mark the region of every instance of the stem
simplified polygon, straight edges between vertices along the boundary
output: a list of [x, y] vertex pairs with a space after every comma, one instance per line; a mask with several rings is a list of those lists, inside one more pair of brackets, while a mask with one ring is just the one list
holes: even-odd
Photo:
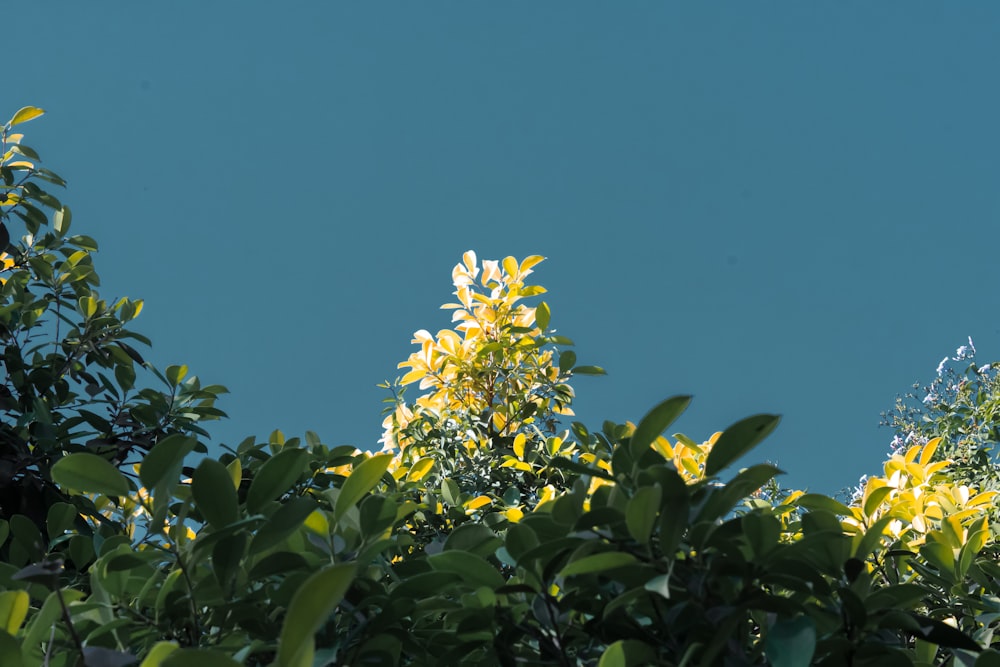
[[74, 644], [77, 648], [82, 658], [84, 648], [81, 639], [77, 633], [74, 626], [66, 604], [59, 588], [55, 588], [55, 592], [59, 602], [66, 625]]

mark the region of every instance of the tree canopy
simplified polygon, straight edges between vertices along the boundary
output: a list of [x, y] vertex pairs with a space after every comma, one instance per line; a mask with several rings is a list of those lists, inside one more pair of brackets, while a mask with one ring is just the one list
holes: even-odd
[[880, 474], [868, 478], [846, 499], [779, 487], [773, 463], [734, 467], [779, 425], [777, 415], [751, 415], [702, 440], [667, 432], [692, 401], [687, 395], [666, 398], [635, 424], [606, 422], [596, 429], [572, 420], [573, 378], [604, 373], [598, 366], [579, 365], [570, 339], [554, 332], [544, 287], [527, 282], [544, 258], [481, 260], [470, 250], [453, 269], [452, 328], [417, 332], [401, 378], [383, 385], [389, 394], [380, 452], [325, 444], [319, 435], [250, 437], [216, 455], [206, 446], [207, 422], [226, 416], [215, 405], [224, 387], [203, 384], [182, 365], [156, 370], [139, 351], [149, 341], [131, 328], [142, 301], [100, 298], [91, 237], [70, 234], [71, 211], [47, 190], [65, 185], [13, 129], [43, 113], [26, 106], [3, 125], [0, 208], [0, 326], [5, 374], [0, 396], [0, 663], [17, 667], [175, 667], [374, 665], [830, 665], [1000, 665], [994, 632], [1000, 620], [996, 467], [991, 448], [996, 439], [997, 376], [989, 365], [947, 374], [944, 362], [922, 402], [903, 398], [886, 420], [899, 434]]

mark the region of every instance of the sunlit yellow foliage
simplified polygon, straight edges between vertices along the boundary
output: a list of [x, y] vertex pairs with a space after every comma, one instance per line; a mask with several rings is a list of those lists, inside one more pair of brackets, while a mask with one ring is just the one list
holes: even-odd
[[852, 507], [853, 517], [848, 517], [847, 523], [860, 527], [870, 526], [882, 517], [892, 517], [884, 533], [907, 549], [914, 549], [925, 543], [929, 537], [938, 534], [948, 536], [949, 541], [959, 541], [955, 548], [961, 547], [969, 539], [968, 527], [985, 516], [997, 494], [993, 491], [979, 492], [967, 486], [952, 484], [946, 472], [952, 461], [932, 461], [933, 456], [942, 439], [935, 438], [923, 445], [913, 445], [903, 453], [895, 453], [884, 463], [884, 476], [869, 478]]
[[[572, 394], [568, 386], [563, 386], [563, 393], [554, 395], [550, 388], [559, 380], [560, 370], [554, 362], [552, 349], [543, 349], [545, 331], [536, 318], [537, 308], [522, 303], [523, 298], [545, 294], [545, 288], [525, 283], [533, 268], [545, 258], [536, 255], [519, 262], [511, 256], [501, 260], [484, 260], [479, 267], [475, 253], [470, 249], [453, 269], [452, 278], [457, 302], [444, 304], [441, 308], [453, 310], [454, 329], [444, 329], [433, 335], [427, 330], [416, 331], [412, 342], [420, 347], [398, 366], [407, 371], [400, 380], [401, 385], [416, 385], [425, 392], [409, 405], [400, 402], [383, 423], [384, 432], [382, 441], [387, 451], [404, 450], [416, 440], [406, 430], [416, 423], [426, 430], [442, 420], [482, 418], [499, 437], [513, 436], [534, 422], [535, 416], [522, 417], [527, 406], [534, 403], [534, 414], [572, 414], [568, 404]], [[472, 451], [487, 444], [481, 437], [470, 434], [466, 446]], [[510, 466], [521, 468], [522, 461], [511, 459]]]

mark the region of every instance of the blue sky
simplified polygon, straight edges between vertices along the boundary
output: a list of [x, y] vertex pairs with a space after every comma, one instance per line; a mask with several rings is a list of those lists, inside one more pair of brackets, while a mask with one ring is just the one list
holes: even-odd
[[789, 473], [783, 483], [831, 493], [878, 469], [892, 434], [878, 428], [879, 414], [916, 380], [929, 382], [939, 359], [973, 336], [983, 362], [996, 358], [1000, 336], [994, 260], [998, 237], [1000, 6], [992, 3], [594, 2], [492, 3], [243, 3], [22, 4], [7, 17], [25, 37], [7, 71], [6, 115], [29, 103], [49, 112], [24, 130], [49, 167], [68, 179], [75, 230], [98, 238], [104, 295], [146, 299], [137, 328], [153, 339], [155, 363], [186, 363], [206, 382], [226, 384], [233, 392], [221, 406], [232, 418], [212, 431], [227, 444], [279, 428], [293, 436], [314, 429], [327, 443], [373, 447], [380, 433], [381, 380], [394, 376], [414, 330], [446, 327], [451, 268], [469, 248], [484, 258], [543, 254], [535, 278], [548, 288], [553, 325], [576, 341], [580, 362], [607, 367], [607, 378], [579, 378], [577, 413], [588, 425], [638, 419], [663, 397], [692, 392], [696, 401], [675, 428], [699, 439], [753, 412], [780, 412], [784, 422], [752, 458], [775, 460]]

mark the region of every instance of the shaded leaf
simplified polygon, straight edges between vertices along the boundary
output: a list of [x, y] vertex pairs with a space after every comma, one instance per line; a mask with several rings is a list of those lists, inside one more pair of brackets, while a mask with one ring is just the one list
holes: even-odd
[[256, 473], [247, 493], [246, 504], [247, 510], [252, 513], [257, 513], [269, 502], [290, 490], [302, 474], [310, 454], [306, 449], [287, 448], [280, 451], [264, 463]]
[[634, 459], [638, 460], [641, 455], [688, 406], [692, 400], [691, 396], [675, 396], [660, 403], [647, 413], [639, 423], [631, 437], [629, 449]]
[[763, 414], [747, 418], [736, 423], [725, 430], [715, 443], [708, 455], [705, 465], [705, 476], [713, 476], [749, 451], [771, 433], [780, 421], [780, 416]]
[[314, 636], [340, 602], [354, 578], [356, 565], [351, 562], [327, 567], [309, 577], [297, 590], [290, 603], [282, 628], [278, 644], [277, 661], [278, 667], [298, 667], [312, 664], [314, 650]]
[[152, 489], [158, 486], [165, 476], [170, 474], [177, 475], [184, 458], [189, 454], [197, 443], [196, 439], [179, 434], [173, 434], [159, 441], [144, 457], [140, 465], [139, 474], [140, 480], [147, 489]]
[[226, 466], [214, 459], [206, 458], [197, 466], [192, 479], [192, 494], [199, 511], [208, 523], [216, 528], [220, 528], [236, 521], [239, 517], [239, 506], [237, 494]]
[[569, 563], [560, 571], [558, 576], [563, 577], [601, 572], [634, 564], [637, 560], [631, 554], [622, 552], [606, 552], [589, 555]]
[[774, 625], [769, 628], [765, 644], [765, 653], [770, 664], [774, 667], [808, 667], [811, 663], [816, 647], [816, 625], [810, 616], [802, 615], [792, 619], [779, 619]]

